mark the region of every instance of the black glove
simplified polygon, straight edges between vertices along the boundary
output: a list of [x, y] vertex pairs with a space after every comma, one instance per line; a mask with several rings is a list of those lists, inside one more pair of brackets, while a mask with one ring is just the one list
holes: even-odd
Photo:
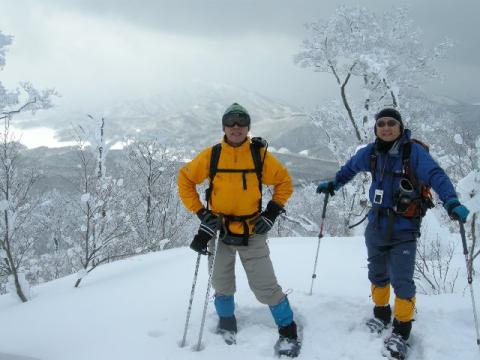
[[269, 201], [266, 208], [255, 221], [254, 230], [256, 234], [266, 234], [273, 226], [276, 219], [280, 214], [286, 211], [279, 205], [273, 201]]
[[203, 255], [209, 255], [208, 246], [207, 248], [208, 243], [214, 236], [216, 231], [218, 227], [218, 217], [213, 214], [212, 212], [204, 208], [203, 208], [196, 213], [201, 222], [200, 226], [197, 233], [191, 243], [190, 246], [191, 249]]
[[207, 236], [206, 234], [202, 232], [202, 233], [199, 232], [194, 238], [191, 243], [190, 246], [191, 249], [203, 255], [210, 255], [210, 253], [207, 246], [209, 241], [212, 238]]
[[198, 234], [204, 233], [207, 235], [208, 239], [207, 241], [214, 236], [216, 231], [217, 231], [218, 225], [218, 218], [211, 211], [204, 208], [203, 208], [197, 212], [197, 215], [201, 222], [199, 229]]

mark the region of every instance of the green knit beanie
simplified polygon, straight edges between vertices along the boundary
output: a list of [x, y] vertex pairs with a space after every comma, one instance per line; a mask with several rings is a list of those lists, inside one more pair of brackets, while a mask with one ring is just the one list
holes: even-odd
[[244, 118], [248, 119], [248, 126], [250, 126], [250, 116], [247, 110], [242, 106], [237, 103], [234, 103], [228, 107], [224, 113], [222, 117], [222, 125], [226, 126], [225, 125], [225, 122], [224, 124], [225, 119], [228, 115], [235, 114], [243, 115]]

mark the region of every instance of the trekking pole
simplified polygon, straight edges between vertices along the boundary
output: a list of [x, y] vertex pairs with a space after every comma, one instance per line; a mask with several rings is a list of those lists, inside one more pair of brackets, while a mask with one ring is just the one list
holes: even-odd
[[328, 192], [325, 193], [323, 208], [322, 213], [322, 217], [319, 235], [318, 236], [318, 241], [313, 271], [312, 276], [311, 286], [309, 295], [313, 295], [313, 289], [314, 281], [316, 277], [316, 270], [318, 261], [318, 257], [321, 240], [323, 236], [323, 231], [326, 212], [326, 209], [330, 193]]
[[199, 252], [197, 258], [196, 262], [194, 276], [191, 291], [188, 308], [186, 318], [183, 336], [182, 343], [181, 341], [180, 347], [184, 347], [186, 343], [186, 339], [188, 328], [191, 313], [193, 300], [194, 296], [195, 290], [198, 274], [199, 267], [201, 256]]
[[462, 237], [463, 251], [465, 256], [467, 272], [467, 277], [470, 290], [472, 305], [474, 315], [474, 319], [477, 338], [476, 341], [478, 346], [480, 347], [480, 336], [478, 322], [476, 307], [473, 288], [472, 281], [473, 283], [472, 272], [472, 262], [469, 261], [468, 256], [468, 251], [465, 233], [464, 223], [460, 220], [459, 220], [461, 239]]
[[218, 234], [215, 239], [215, 247], [214, 251], [212, 255], [212, 260], [209, 266], [209, 274], [205, 299], [203, 310], [202, 317], [198, 339], [198, 342], [195, 348], [196, 352], [201, 350], [201, 341], [203, 336], [203, 332], [205, 323], [206, 315], [208, 304], [211, 285], [212, 277], [214, 269], [216, 256], [218, 248], [219, 234], [223, 221], [223, 216], [219, 214], [218, 219]]

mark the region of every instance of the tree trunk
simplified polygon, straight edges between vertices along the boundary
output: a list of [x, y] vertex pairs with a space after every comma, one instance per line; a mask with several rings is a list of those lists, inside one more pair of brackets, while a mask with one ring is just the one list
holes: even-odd
[[13, 273], [14, 278], [15, 282], [16, 291], [18, 296], [21, 300], [23, 302], [27, 302], [28, 299], [26, 297], [21, 287], [21, 285], [18, 278], [18, 274], [16, 270], [16, 268]]

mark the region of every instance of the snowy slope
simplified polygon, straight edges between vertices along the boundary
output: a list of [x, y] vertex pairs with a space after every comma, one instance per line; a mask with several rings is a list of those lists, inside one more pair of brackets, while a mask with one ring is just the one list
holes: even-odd
[[[184, 348], [177, 346], [182, 336], [196, 256], [189, 248], [180, 248], [133, 258], [99, 267], [86, 278], [79, 289], [73, 289], [74, 277], [68, 277], [33, 288], [33, 300], [21, 305], [11, 295], [0, 296], [0, 359], [17, 359], [4, 354], [14, 354], [48, 360], [99, 360], [222, 359], [236, 360], [273, 358], [273, 345], [277, 337], [276, 328], [267, 307], [257, 302], [248, 287], [243, 270], [238, 262], [237, 277], [236, 311], [239, 329], [236, 346], [227, 346], [214, 332], [216, 321], [212, 301], [209, 306], [204, 337], [204, 351], [196, 352], [191, 349], [197, 339], [207, 279], [205, 257], [202, 262], [188, 337], [188, 346]], [[313, 238], [280, 238], [270, 240], [272, 258], [280, 284], [291, 292], [289, 296], [297, 320], [304, 328], [303, 350], [300, 358], [329, 360], [338, 359], [382, 359], [380, 353], [382, 339], [367, 332], [363, 324], [371, 312], [366, 264], [366, 253], [362, 237], [346, 238], [323, 238], [320, 249], [319, 262], [313, 296], [308, 295], [317, 240]], [[458, 294], [434, 296], [417, 296], [418, 311], [412, 337], [413, 348], [410, 359], [438, 360], [443, 359], [479, 359], [480, 353], [476, 345], [471, 305], [468, 292], [463, 293], [466, 281], [462, 271]], [[459, 246], [458, 263], [462, 260]]]

